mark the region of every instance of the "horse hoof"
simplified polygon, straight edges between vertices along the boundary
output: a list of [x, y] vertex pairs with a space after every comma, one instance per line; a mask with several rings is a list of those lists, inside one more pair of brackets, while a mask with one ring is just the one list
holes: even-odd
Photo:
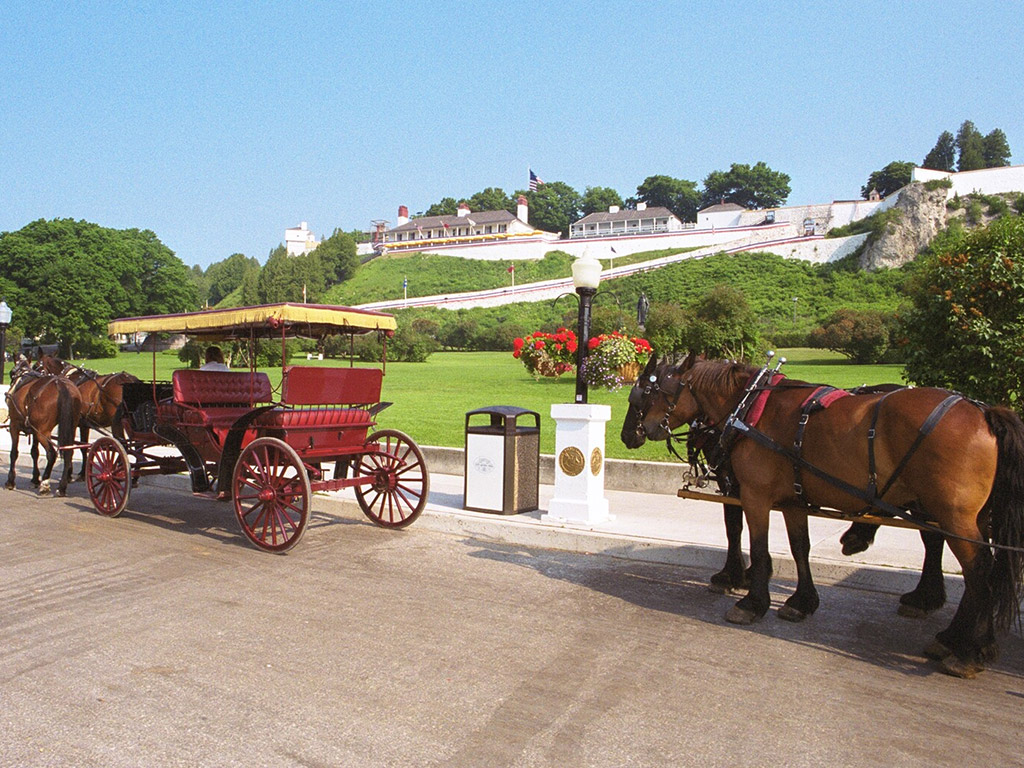
[[755, 612], [742, 608], [737, 605], [735, 605], [726, 612], [725, 618], [727, 622], [739, 625], [750, 625], [754, 623], [760, 618]]
[[707, 591], [717, 594], [734, 596], [744, 594], [746, 589], [736, 587], [730, 584], [717, 584], [714, 582], [710, 582], [707, 586]]
[[778, 618], [795, 623], [800, 622], [806, 619], [808, 614], [794, 607], [784, 604], [778, 610]]
[[66, 490], [62, 489], [58, 489], [57, 493], [56, 491], [56, 496], [62, 498], [67, 496], [67, 494]]
[[842, 554], [845, 556], [851, 556], [866, 551], [870, 546], [871, 542], [866, 541], [855, 534], [851, 534], [848, 532], [841, 537], [840, 541], [842, 545]]
[[5, 489], [10, 490], [14, 490], [16, 485], [12, 482], [7, 482], [9, 483], [5, 483]]
[[923, 653], [926, 657], [934, 660], [941, 661], [952, 655], [952, 650], [939, 640], [935, 640], [924, 649]]
[[898, 615], [909, 618], [920, 619], [926, 618], [932, 611], [917, 606], [901, 603], [898, 607], [897, 611]]
[[976, 663], [965, 661], [951, 654], [940, 662], [940, 667], [943, 672], [951, 676], [963, 679], [973, 679], [985, 668], [981, 665]]

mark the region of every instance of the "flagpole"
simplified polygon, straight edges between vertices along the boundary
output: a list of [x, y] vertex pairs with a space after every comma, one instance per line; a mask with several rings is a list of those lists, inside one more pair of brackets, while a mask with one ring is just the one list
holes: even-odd
[[407, 277], [403, 277], [403, 304], [407, 306], [407, 283], [408, 285]]

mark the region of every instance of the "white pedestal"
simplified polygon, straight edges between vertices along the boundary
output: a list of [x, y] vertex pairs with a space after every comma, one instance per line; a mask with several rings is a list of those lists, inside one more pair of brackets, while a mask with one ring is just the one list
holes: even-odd
[[551, 417], [556, 421], [555, 482], [554, 494], [542, 519], [572, 523], [599, 524], [614, 519], [609, 513], [608, 500], [604, 497], [605, 427], [611, 416], [610, 406], [585, 404], [553, 404], [551, 408]]

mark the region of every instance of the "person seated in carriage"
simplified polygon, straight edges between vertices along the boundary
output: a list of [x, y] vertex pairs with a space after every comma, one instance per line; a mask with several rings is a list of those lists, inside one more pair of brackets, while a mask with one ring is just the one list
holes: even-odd
[[220, 347], [215, 345], [211, 345], [206, 349], [205, 356], [205, 361], [199, 370], [210, 371], [230, 371], [229, 366], [225, 363], [223, 353]]

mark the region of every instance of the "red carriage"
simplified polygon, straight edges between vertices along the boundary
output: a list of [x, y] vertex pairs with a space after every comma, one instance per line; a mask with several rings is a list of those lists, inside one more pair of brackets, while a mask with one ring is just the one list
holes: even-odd
[[373, 430], [376, 415], [390, 404], [380, 400], [385, 358], [381, 367], [326, 367], [286, 365], [285, 342], [288, 337], [322, 338], [334, 334], [354, 335], [377, 332], [386, 340], [396, 328], [393, 316], [345, 307], [288, 303], [185, 314], [121, 319], [109, 323], [109, 334], [183, 333], [202, 341], [235, 340], [248, 342], [252, 361], [258, 340], [280, 339], [282, 350], [281, 390], [274, 392], [268, 375], [251, 367], [248, 371], [176, 370], [171, 381], [157, 381], [155, 350], [152, 382], [125, 384], [115, 437], [101, 437], [89, 446], [85, 476], [90, 497], [99, 513], [114, 518], [126, 508], [132, 487], [145, 475], [189, 472], [193, 493], [232, 502], [241, 529], [250, 542], [264, 551], [283, 552], [298, 544], [308, 523], [312, 492], [353, 488], [360, 507], [372, 522], [387, 529], [407, 526], [419, 516], [426, 502], [430, 478], [421, 450], [407, 434], [391, 429]]

